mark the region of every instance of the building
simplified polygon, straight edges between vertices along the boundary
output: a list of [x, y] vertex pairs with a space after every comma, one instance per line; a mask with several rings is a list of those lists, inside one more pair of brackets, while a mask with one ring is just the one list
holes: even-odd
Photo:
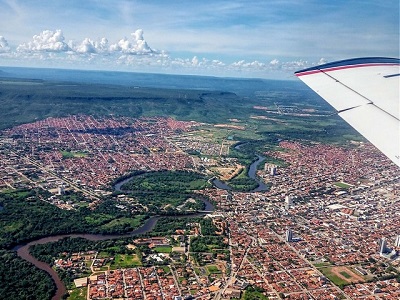
[[264, 168], [265, 172], [270, 172], [268, 173], [272, 176], [275, 176], [277, 171], [277, 166], [273, 164], [265, 164]]
[[58, 188], [58, 193], [56, 194], [60, 195], [64, 195], [65, 193], [65, 189], [64, 185], [59, 185]]
[[285, 209], [288, 210], [289, 210], [292, 205], [293, 205], [293, 201], [291, 196], [289, 195], [288, 194], [285, 198]]
[[270, 174], [271, 176], [275, 176], [277, 171], [277, 167], [274, 165], [273, 164], [270, 168]]
[[400, 235], [397, 235], [395, 242], [395, 247], [400, 247]]
[[386, 238], [384, 238], [384, 237], [380, 239], [379, 253], [382, 255], [383, 254], [387, 252], [388, 251], [387, 247], [387, 243]]
[[286, 232], [286, 242], [292, 242], [293, 238], [293, 233], [291, 229], [288, 229]]

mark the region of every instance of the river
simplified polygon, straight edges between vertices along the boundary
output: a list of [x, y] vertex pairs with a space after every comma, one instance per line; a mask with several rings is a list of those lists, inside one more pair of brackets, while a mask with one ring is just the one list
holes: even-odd
[[[259, 164], [266, 159], [265, 158], [265, 157], [258, 155], [257, 156], [257, 160], [256, 160], [250, 165], [248, 173], [248, 176], [253, 179], [258, 183], [258, 187], [257, 187], [250, 192], [259, 192], [266, 191], [270, 189], [263, 181], [259, 180], [256, 176], [257, 169]], [[213, 178], [212, 183], [218, 188], [226, 190], [232, 190], [232, 188], [224, 182], [218, 179], [219, 178]], [[234, 147], [238, 149], [243, 144], [241, 144]]]
[[[170, 216], [151, 216], [144, 224], [144, 225], [133, 231], [126, 234], [112, 235], [90, 234], [70, 234], [50, 236], [42, 238], [14, 247], [13, 250], [17, 251], [18, 256], [27, 261], [33, 264], [38, 268], [48, 273], [53, 280], [56, 286], [56, 293], [52, 298], [52, 300], [59, 300], [66, 292], [66, 288], [55, 270], [48, 264], [38, 260], [30, 254], [29, 249], [32, 246], [40, 244], [44, 244], [57, 241], [61, 239], [69, 237], [76, 238], [84, 238], [93, 241], [131, 237], [152, 231], [156, 224], [158, 219], [163, 217], [176, 218], [185, 218], [203, 216], [207, 213], [193, 213], [193, 214]], [[214, 205], [205, 199], [201, 200], [205, 203], [205, 211], [214, 211]], [[114, 185], [115, 190], [121, 191], [121, 186], [132, 178], [128, 178]], [[2, 208], [0, 205], [0, 211]]]
[[[43, 270], [51, 276], [56, 286], [56, 293], [51, 300], [59, 300], [66, 293], [66, 289], [63, 283], [60, 279], [56, 271], [48, 264], [38, 260], [30, 254], [29, 249], [32, 246], [40, 244], [44, 244], [57, 241], [61, 239], [69, 237], [74, 238], [84, 238], [93, 241], [98, 241], [110, 239], [115, 239], [129, 237], [150, 232], [155, 227], [157, 220], [165, 216], [152, 216], [145, 222], [143, 226], [127, 234], [115, 235], [87, 234], [70, 234], [50, 236], [42, 238], [23, 244], [17, 246], [12, 250], [16, 250], [19, 257], [33, 264], [38, 268]], [[253, 190], [253, 192], [264, 191], [269, 189], [264, 183], [259, 181], [256, 177], [257, 166], [266, 158], [259, 155], [257, 155], [258, 159], [253, 162], [250, 166], [248, 174], [249, 177], [254, 179], [258, 182], [259, 186]], [[227, 190], [231, 189], [227, 184], [215, 178], [212, 182], [216, 187]], [[115, 191], [128, 192], [128, 191], [121, 190], [122, 185], [131, 180], [131, 176], [115, 184], [114, 187]], [[194, 213], [196, 214], [171, 216], [174, 218], [181, 218], [202, 216], [206, 213]], [[208, 200], [202, 200], [205, 204], [205, 211], [213, 211], [214, 207]], [[237, 150], [242, 145], [237, 145]], [[4, 208], [0, 205], [0, 211]]]

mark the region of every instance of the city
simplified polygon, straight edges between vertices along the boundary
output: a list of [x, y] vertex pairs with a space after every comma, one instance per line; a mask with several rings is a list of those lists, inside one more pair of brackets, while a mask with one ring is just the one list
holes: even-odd
[[[130, 266], [120, 267], [110, 262], [116, 257], [99, 257], [106, 262], [100, 265], [97, 248], [88, 253], [69, 253], [70, 260], [57, 259], [56, 267], [61, 269], [82, 268], [91, 275], [75, 279], [76, 288], [86, 287], [87, 299], [125, 298], [130, 299], [223, 299], [240, 298], [250, 286], [270, 299], [400, 299], [400, 250], [399, 211], [400, 174], [397, 168], [369, 143], [354, 142], [352, 147], [288, 141], [282, 140], [279, 144], [280, 151], [266, 151], [263, 155], [285, 165], [267, 162], [257, 172], [257, 176], [272, 187], [266, 192], [243, 192], [220, 189], [210, 185], [195, 192], [208, 197], [215, 205], [215, 210], [205, 217], [213, 223], [214, 232], [203, 234], [202, 226], [190, 224], [175, 228], [174, 240], [164, 235], [147, 241], [134, 237], [127, 246], [132, 257], [141, 256], [138, 245], [145, 245], [150, 252]], [[227, 159], [229, 148], [239, 142], [226, 139], [218, 140], [203, 133], [207, 126], [218, 128], [204, 123], [179, 121], [169, 118], [144, 118], [138, 119], [110, 117], [98, 118], [82, 115], [62, 118], [50, 118], [4, 130], [0, 139], [0, 190], [39, 188], [51, 192], [51, 196], [42, 200], [65, 210], [76, 210], [83, 206], [93, 209], [102, 202], [102, 197], [113, 195], [112, 182], [132, 171], [189, 170], [224, 179], [227, 173], [219, 170], [231, 170], [232, 175], [241, 163], [234, 159]], [[213, 248], [210, 242], [208, 251], [196, 248], [196, 237], [205, 240], [208, 236], [220, 239], [222, 248]], [[66, 191], [83, 194], [81, 198], [62, 199]], [[142, 214], [146, 208], [135, 203], [137, 212]], [[118, 195], [119, 199], [129, 199], [129, 195]]]

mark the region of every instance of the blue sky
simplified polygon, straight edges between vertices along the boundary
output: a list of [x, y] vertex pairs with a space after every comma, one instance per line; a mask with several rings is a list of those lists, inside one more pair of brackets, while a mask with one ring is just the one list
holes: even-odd
[[271, 0], [257, 1], [219, 0], [207, 1], [171, 0], [167, 1], [79, 0], [60, 1], [54, 0], [0, 0], [0, 65], [114, 70], [244, 77], [279, 78], [290, 78], [295, 70], [323, 62], [362, 56], [399, 56], [399, 1], [377, 1]]

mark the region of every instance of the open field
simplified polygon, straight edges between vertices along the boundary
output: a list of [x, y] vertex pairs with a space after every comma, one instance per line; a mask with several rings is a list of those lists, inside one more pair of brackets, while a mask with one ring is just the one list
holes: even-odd
[[223, 181], [228, 181], [233, 178], [237, 176], [242, 170], [243, 168], [244, 167], [240, 165], [236, 165], [236, 167], [219, 167], [214, 169], [219, 175], [219, 179]]
[[340, 188], [347, 189], [351, 187], [351, 185], [343, 182], [335, 182], [334, 184]]
[[140, 260], [137, 255], [133, 254], [117, 254], [114, 259], [114, 260], [111, 265], [112, 270], [113, 269], [126, 268], [130, 268], [140, 266], [142, 265]]
[[86, 300], [87, 296], [87, 287], [83, 287], [81, 288], [77, 288], [72, 290], [72, 291], [67, 299], [70, 300]]
[[321, 268], [320, 271], [335, 284], [338, 286], [342, 286], [347, 285], [353, 283], [358, 283], [365, 282], [365, 280], [359, 275], [355, 273], [349, 268], [345, 266], [337, 266], [339, 267], [335, 267]]
[[157, 246], [159, 247], [155, 247], [154, 250], [159, 253], [171, 253], [172, 251], [172, 247], [168, 246]]
[[207, 269], [210, 274], [220, 274], [221, 272], [218, 268], [217, 266], [213, 265], [209, 265], [205, 267], [207, 268]]

